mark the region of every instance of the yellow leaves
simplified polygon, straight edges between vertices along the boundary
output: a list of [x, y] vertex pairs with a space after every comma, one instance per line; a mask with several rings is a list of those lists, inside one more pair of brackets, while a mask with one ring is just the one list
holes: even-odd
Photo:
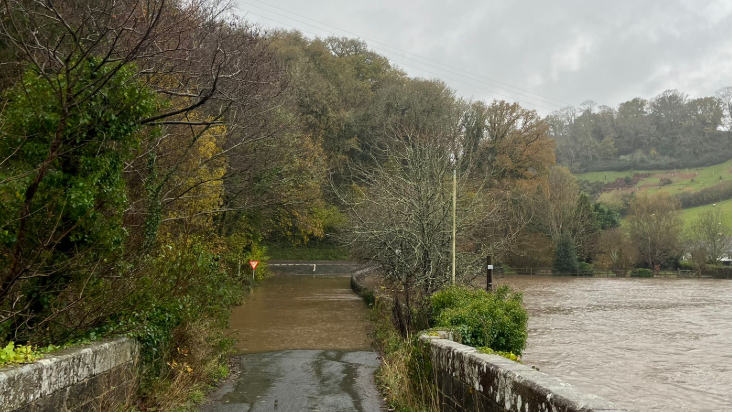
[[39, 349], [29, 345], [15, 345], [14, 342], [9, 342], [4, 348], [0, 346], [0, 367], [9, 364], [16, 364], [31, 363], [42, 357], [42, 354], [37, 350]]
[[[173, 231], [181, 234], [202, 233], [209, 233], [213, 231], [213, 216], [222, 206], [224, 193], [223, 178], [227, 169], [227, 160], [222, 154], [221, 142], [228, 131], [224, 125], [203, 126], [192, 125], [170, 127], [168, 131], [169, 135], [164, 141], [163, 152], [170, 152], [177, 163], [169, 166], [175, 170], [170, 183], [172, 201], [167, 208], [165, 218], [173, 222], [161, 228], [163, 233]], [[195, 113], [189, 113], [187, 120], [193, 123], [210, 121], [214, 119]]]
[[[171, 370], [183, 373], [190, 374], [194, 372], [193, 368], [186, 362], [179, 362], [174, 359], [167, 363]], [[181, 349], [179, 346], [177, 349], [178, 356], [186, 357], [189, 356], [189, 351], [186, 349]]]
[[192, 374], [194, 371], [187, 362], [179, 363], [174, 360], [170, 362], [167, 362], [167, 365], [172, 369], [170, 370], [181, 372], [188, 374]]

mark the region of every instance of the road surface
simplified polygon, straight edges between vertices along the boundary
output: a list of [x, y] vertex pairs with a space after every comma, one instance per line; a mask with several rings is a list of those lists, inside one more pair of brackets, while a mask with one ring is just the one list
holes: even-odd
[[367, 311], [365, 305], [350, 289], [350, 273], [363, 268], [351, 262], [326, 262], [281, 261], [270, 262], [270, 266], [277, 275], [267, 280], [245, 300], [245, 304], [233, 311], [232, 324], [239, 333], [238, 355], [234, 360], [232, 376], [217, 390], [201, 408], [201, 412], [216, 412], [305, 411], [334, 412], [346, 411], [373, 412], [382, 410], [381, 396], [374, 382], [373, 374], [379, 363], [376, 352], [370, 347], [370, 324], [366, 318]]

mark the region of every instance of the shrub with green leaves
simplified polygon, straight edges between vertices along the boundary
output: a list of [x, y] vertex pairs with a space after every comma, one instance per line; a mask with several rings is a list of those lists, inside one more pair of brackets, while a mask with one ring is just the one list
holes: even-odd
[[471, 289], [460, 286], [452, 286], [436, 293], [431, 297], [432, 309], [432, 322], [434, 327], [450, 330], [457, 334], [462, 343], [476, 347], [487, 347], [495, 351], [508, 352], [518, 355], [522, 353], [525, 348], [528, 334], [527, 326], [528, 316], [523, 304], [522, 294], [513, 292], [508, 286], [502, 286], [492, 293], [476, 289]]
[[637, 269], [631, 273], [631, 277], [649, 278], [653, 278], [653, 274], [652, 270], [643, 268], [638, 268], [640, 269]]
[[592, 264], [585, 262], [579, 262], [578, 265], [578, 274], [582, 276], [593, 276], [594, 274], [594, 267]]
[[40, 358], [42, 354], [31, 346], [29, 345], [18, 345], [16, 346], [14, 342], [9, 342], [4, 348], [0, 347], [0, 367], [7, 365], [27, 363], [31, 363]]
[[123, 176], [126, 163], [132, 159], [143, 138], [141, 120], [158, 110], [158, 98], [137, 77], [134, 65], [119, 67], [96, 58], [90, 58], [79, 62], [73, 72], [62, 74], [39, 73], [27, 69], [21, 81], [4, 94], [7, 103], [0, 113], [0, 193], [0, 340], [46, 342], [64, 340], [75, 329], [82, 329], [97, 322], [104, 305], [95, 308], [81, 308], [79, 302], [87, 302], [84, 297], [107, 289], [110, 282], [119, 271], [128, 231], [124, 224], [125, 211], [129, 205], [127, 184]]
[[560, 239], [556, 247], [553, 271], [556, 274], [568, 274], [573, 275], [579, 272], [578, 260], [576, 250], [572, 240], [569, 236], [565, 234]]

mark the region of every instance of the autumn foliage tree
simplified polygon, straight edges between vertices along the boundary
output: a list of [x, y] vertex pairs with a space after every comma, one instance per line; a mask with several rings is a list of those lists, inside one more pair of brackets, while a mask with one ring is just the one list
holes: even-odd
[[613, 228], [602, 232], [598, 240], [596, 263], [599, 266], [614, 271], [617, 276], [625, 276], [628, 270], [632, 269], [638, 261], [638, 251], [625, 230], [620, 228]]
[[[185, 313], [220, 314], [227, 304], [242, 283], [226, 275], [227, 256], [221, 242], [212, 238], [214, 218], [223, 212], [228, 179], [240, 173], [241, 163], [230, 160], [252, 155], [251, 145], [278, 136], [275, 117], [260, 115], [283, 105], [284, 76], [261, 33], [227, 15], [227, 4], [215, 1], [189, 2], [100, 1], [54, 2], [3, 0], [0, 12], [0, 34], [3, 56], [10, 56], [23, 77], [3, 77], [3, 82], [14, 85], [2, 96], [5, 102], [0, 117], [0, 231], [2, 237], [0, 279], [0, 340], [60, 342], [106, 326], [134, 329], [163, 308], [182, 325]], [[165, 265], [180, 265], [173, 278], [152, 275], [165, 272], [157, 259], [165, 249]], [[137, 325], [119, 321], [136, 310]], [[214, 290], [225, 292], [210, 300]], [[197, 309], [186, 313], [189, 304]]]
[[680, 206], [677, 200], [665, 194], [661, 194], [654, 196], [638, 196], [631, 204], [630, 213], [628, 217], [628, 224], [630, 239], [637, 249], [640, 258], [648, 268], [655, 270], [663, 265], [667, 265], [682, 252], [681, 238], [682, 222], [679, 212]]
[[532, 181], [534, 185], [546, 176], [555, 162], [553, 141], [548, 138], [549, 127], [535, 111], [523, 108], [516, 103], [510, 103], [503, 101], [494, 101], [488, 105], [482, 102], [475, 102], [465, 114], [466, 151], [480, 166], [479, 168], [490, 174], [495, 184], [525, 184]]

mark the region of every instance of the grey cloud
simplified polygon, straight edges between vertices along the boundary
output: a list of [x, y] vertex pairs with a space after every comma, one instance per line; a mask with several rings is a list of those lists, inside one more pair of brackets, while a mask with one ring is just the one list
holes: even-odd
[[[711, 95], [717, 88], [732, 85], [732, 1], [649, 0], [591, 1], [569, 0], [556, 1], [534, 0], [512, 1], [397, 1], [390, 0], [352, 1], [240, 0], [239, 7], [242, 12], [251, 11], [248, 19], [265, 27], [281, 26], [259, 16], [265, 16], [326, 37], [329, 33], [262, 10], [269, 9], [279, 14], [288, 14], [268, 6], [273, 5], [389, 45], [563, 102], [578, 104], [586, 100], [593, 100], [601, 104], [614, 105], [634, 97], [650, 98], [668, 88], [677, 88], [693, 96]], [[410, 75], [426, 77], [440, 77], [464, 96], [482, 99], [505, 98], [489, 90], [513, 97], [544, 114], [559, 107], [541, 98], [532, 99], [506, 90], [479, 83], [473, 76], [448, 73], [437, 68], [422, 66], [398, 52], [388, 54], [376, 49], [394, 60]], [[315, 24], [292, 14], [295, 19]], [[252, 7], [242, 1], [262, 7]]]

